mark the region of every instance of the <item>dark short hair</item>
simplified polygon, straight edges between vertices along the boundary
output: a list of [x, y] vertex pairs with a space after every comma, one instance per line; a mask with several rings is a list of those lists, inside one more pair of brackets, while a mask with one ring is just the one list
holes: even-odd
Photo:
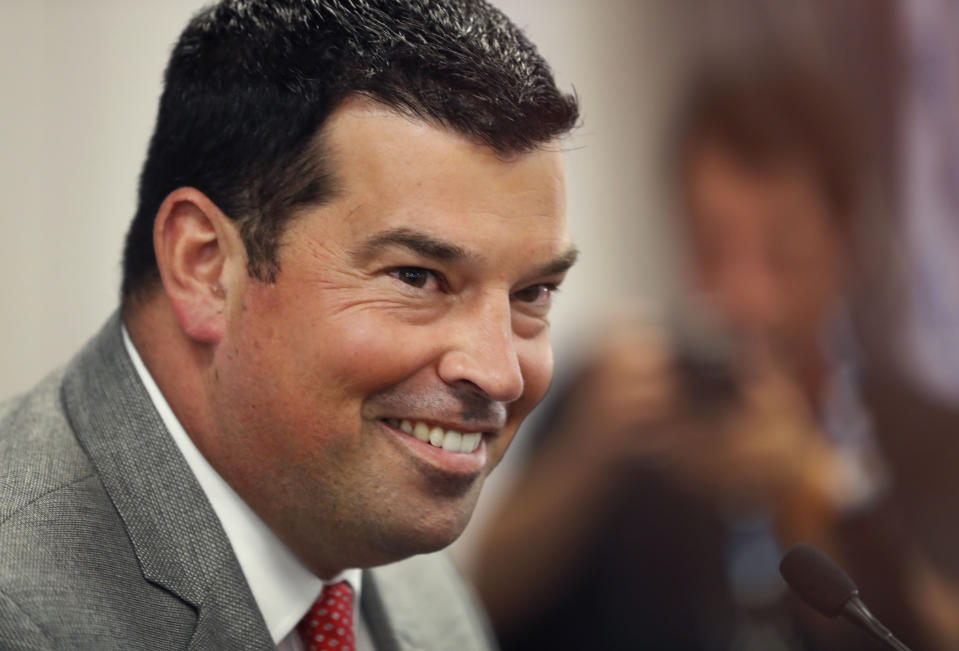
[[681, 186], [691, 159], [703, 144], [717, 144], [744, 168], [762, 172], [778, 169], [781, 165], [798, 163], [813, 175], [831, 210], [834, 223], [845, 231], [854, 217], [861, 192], [862, 168], [862, 143], [852, 116], [850, 99], [826, 73], [807, 64], [773, 59], [765, 62], [736, 67], [703, 69], [696, 75], [680, 108], [671, 143], [674, 179]]
[[155, 129], [140, 179], [138, 209], [128, 232], [124, 254], [122, 294], [125, 302], [150, 290], [159, 278], [152, 238], [153, 222], [164, 197], [180, 186], [197, 187], [238, 224], [248, 254], [250, 275], [262, 280], [276, 280], [278, 243], [285, 224], [297, 207], [325, 202], [336, 191], [333, 173], [324, 162], [320, 134], [323, 123], [346, 97], [357, 94], [463, 135], [504, 155], [526, 152], [567, 133], [576, 123], [578, 111], [576, 97], [559, 92], [549, 67], [526, 36], [498, 10], [482, 0], [224, 0], [197, 13], [182, 33], [169, 61]]

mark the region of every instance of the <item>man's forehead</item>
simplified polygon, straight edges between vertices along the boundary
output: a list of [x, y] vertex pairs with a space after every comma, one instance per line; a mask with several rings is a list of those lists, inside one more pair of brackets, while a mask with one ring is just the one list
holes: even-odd
[[570, 266], [575, 257], [566, 228], [565, 184], [562, 157], [558, 145], [506, 157], [457, 133], [395, 112], [369, 101], [352, 100], [340, 107], [321, 137], [329, 155], [325, 167], [336, 177], [337, 196], [321, 209], [326, 232], [344, 245], [358, 265], [385, 251], [403, 249], [440, 262], [494, 266], [508, 264], [512, 273], [538, 265], [553, 268]]
[[358, 173], [369, 179], [376, 178], [381, 182], [411, 177], [418, 171], [427, 172], [424, 182], [432, 175], [464, 165], [502, 169], [536, 167], [552, 176], [562, 186], [566, 186], [560, 144], [553, 140], [530, 150], [509, 153], [499, 152], [465, 135], [440, 124], [387, 107], [371, 99], [353, 96], [344, 101], [325, 124], [318, 138], [331, 169], [341, 171], [340, 177], [354, 176]]

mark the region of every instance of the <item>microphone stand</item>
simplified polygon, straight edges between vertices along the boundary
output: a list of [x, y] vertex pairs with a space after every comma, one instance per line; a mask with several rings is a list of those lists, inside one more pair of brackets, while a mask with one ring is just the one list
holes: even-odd
[[896, 651], [911, 651], [908, 647], [894, 636], [871, 612], [856, 593], [844, 604], [841, 615]]

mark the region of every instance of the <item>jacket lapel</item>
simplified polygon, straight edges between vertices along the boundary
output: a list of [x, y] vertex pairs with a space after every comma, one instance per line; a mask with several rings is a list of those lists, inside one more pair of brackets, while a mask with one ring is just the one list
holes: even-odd
[[63, 386], [63, 402], [80, 444], [84, 447], [125, 526], [146, 579], [166, 589], [198, 609], [197, 625], [191, 644], [191, 649], [271, 649], [275, 648], [219, 520], [153, 406], [123, 346], [120, 316], [115, 312], [104, 327], [68, 367]]
[[406, 560], [364, 571], [361, 604], [365, 618], [378, 651], [444, 651], [451, 648], [460, 651], [487, 651], [494, 648], [486, 623], [471, 605], [472, 598], [461, 582], [458, 575], [442, 553], [412, 557]]
[[[414, 639], [410, 640], [410, 630], [401, 614], [400, 621], [395, 621], [388, 610], [381, 589], [380, 583], [373, 571], [367, 570], [363, 572], [363, 583], [361, 597], [361, 611], [369, 630], [377, 651], [410, 651], [417, 648], [415, 637], [415, 623], [413, 633]], [[401, 636], [400, 631], [406, 632]]]

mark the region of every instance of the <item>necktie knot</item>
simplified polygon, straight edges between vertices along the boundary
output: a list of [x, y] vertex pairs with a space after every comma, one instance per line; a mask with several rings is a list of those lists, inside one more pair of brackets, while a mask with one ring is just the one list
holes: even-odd
[[355, 638], [353, 628], [353, 590], [347, 582], [342, 581], [337, 583], [326, 585], [321, 594], [309, 611], [300, 622], [297, 629], [306, 651], [355, 651]]

